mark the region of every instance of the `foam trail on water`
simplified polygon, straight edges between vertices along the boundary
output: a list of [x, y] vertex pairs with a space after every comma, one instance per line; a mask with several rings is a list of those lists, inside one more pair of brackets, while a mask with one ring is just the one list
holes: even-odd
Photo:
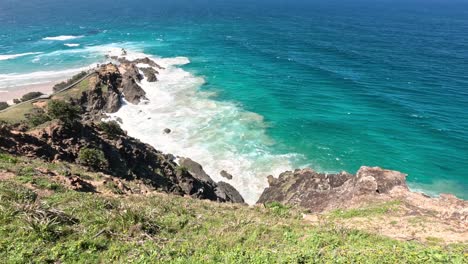
[[[141, 86], [147, 94], [149, 102], [137, 105], [125, 104], [112, 118], [120, 117], [123, 121], [122, 127], [131, 135], [147, 143], [164, 152], [190, 158], [200, 163], [208, 174], [216, 181], [226, 181], [233, 185], [242, 195], [248, 204], [252, 204], [256, 202], [259, 196], [268, 185], [266, 177], [270, 175], [276, 175], [292, 168], [291, 162], [297, 154], [288, 154], [282, 155], [272, 154], [270, 147], [273, 143], [266, 134], [264, 121], [260, 115], [244, 110], [234, 103], [212, 100], [212, 94], [198, 90], [205, 80], [188, 72], [177, 66], [189, 63], [188, 59], [184, 57], [176, 58], [151, 58], [166, 69], [159, 70], [158, 81], [153, 83], [142, 80]], [[220, 176], [220, 170], [225, 170], [233, 175], [233, 180], [228, 180]], [[147, 56], [141, 53], [129, 53], [128, 59]], [[169, 134], [163, 133], [164, 128], [169, 128], [173, 131]]]
[[54, 41], [62, 41], [75, 39], [82, 38], [85, 36], [80, 36], [64, 35], [60, 35], [62, 36], [46, 37], [41, 40]]
[[63, 44], [68, 47], [79, 47], [80, 45], [81, 44], [68, 43]]
[[0, 55], [0, 61], [14, 59], [20, 57], [31, 55], [43, 54], [41, 53], [43, 52], [26, 52], [28, 53], [12, 54], [6, 54]]

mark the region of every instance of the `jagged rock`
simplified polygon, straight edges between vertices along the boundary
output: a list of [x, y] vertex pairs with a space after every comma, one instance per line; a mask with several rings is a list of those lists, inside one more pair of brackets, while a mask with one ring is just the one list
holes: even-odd
[[200, 180], [208, 183], [213, 184], [214, 182], [208, 174], [204, 171], [202, 166], [198, 163], [194, 161], [189, 158], [185, 158], [181, 157], [179, 161], [180, 166], [184, 167], [196, 178]]
[[227, 179], [231, 180], [233, 177], [233, 176], [224, 170], [223, 169], [220, 173], [221, 176]]
[[330, 174], [318, 173], [310, 169], [298, 170], [291, 172], [281, 173], [278, 179], [269, 176], [269, 187], [265, 189], [258, 202], [263, 203], [275, 201], [289, 204], [298, 205], [316, 212], [332, 209], [350, 206], [360, 201], [373, 199], [388, 193], [394, 188], [399, 187], [408, 190], [405, 180], [406, 175], [396, 171], [384, 170], [380, 168], [361, 167], [356, 176], [344, 172], [337, 174]]
[[129, 77], [134, 79], [139, 82], [140, 81], [143, 79], [143, 76], [141, 75], [139, 70], [135, 63], [126, 63], [120, 65], [120, 69], [119, 69], [124, 79]]
[[124, 96], [127, 101], [133, 104], [138, 104], [142, 100], [147, 100], [146, 96], [145, 98], [146, 93], [136, 82], [134, 78], [130, 77], [127, 77], [123, 79], [122, 86], [122, 92]]
[[156, 74], [158, 74], [158, 72], [153, 68], [141, 68], [141, 70], [145, 76], [147, 81], [150, 82], [156, 82], [157, 80]]
[[117, 112], [120, 108], [121, 107], [121, 103], [120, 94], [116, 92], [113, 90], [109, 90], [107, 94], [107, 98], [105, 108], [104, 106], [104, 111], [107, 113], [113, 113]]
[[227, 201], [230, 201], [234, 203], [245, 203], [245, 202], [243, 198], [237, 190], [231, 185], [222, 181], [217, 183], [216, 193], [218, 197], [219, 197]]
[[[0, 150], [13, 154], [44, 159], [48, 161], [65, 161], [77, 164], [80, 150], [84, 148], [89, 148], [102, 150], [108, 163], [101, 171], [111, 176], [128, 180], [140, 180], [160, 191], [181, 195], [188, 195], [196, 198], [224, 202], [234, 202], [230, 198], [238, 200], [231, 189], [221, 188], [217, 190], [218, 186], [203, 170], [199, 164], [189, 159], [185, 159], [185, 165], [191, 168], [196, 173], [192, 174], [189, 170], [179, 169], [172, 156], [162, 154], [151, 146], [124, 134], [110, 138], [100, 131], [99, 127], [91, 122], [84, 123], [80, 122], [66, 126], [59, 122], [52, 122], [48, 126], [29, 132], [12, 131], [9, 125], [0, 125]], [[85, 188], [86, 183], [75, 179], [76, 189]], [[229, 194], [224, 194], [223, 190], [230, 190]]]
[[147, 57], [143, 58], [141, 58], [130, 61], [125, 58], [119, 58], [118, 61], [123, 64], [129, 64], [131, 63], [136, 64], [140, 63], [150, 65], [148, 66], [154, 67], [160, 69], [165, 69], [159, 65], [155, 62]]
[[67, 178], [66, 177], [67, 181], [66, 184], [68, 184], [72, 190], [78, 191], [81, 192], [96, 192], [95, 186], [75, 175], [76, 176], [74, 176]]

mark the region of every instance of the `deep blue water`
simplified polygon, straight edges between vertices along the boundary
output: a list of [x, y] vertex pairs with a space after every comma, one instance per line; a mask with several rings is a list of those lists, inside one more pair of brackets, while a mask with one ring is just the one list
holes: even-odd
[[[217, 92], [216, 100], [234, 102], [243, 109], [263, 115], [268, 135], [275, 143], [270, 147], [274, 153], [301, 153], [293, 162], [297, 166], [308, 165], [320, 171], [355, 171], [362, 165], [379, 166], [407, 173], [411, 187], [433, 193], [450, 192], [468, 199], [468, 1], [278, 1], [200, 1], [152, 1], [148, 0], [120, 1], [68, 1], [50, 0], [10, 1], [0, 0], [0, 55], [43, 52], [0, 61], [0, 85], [14, 74], [26, 74], [38, 71], [51, 71], [86, 66], [103, 58], [97, 47], [110, 44], [137, 49], [146, 53], [166, 57], [185, 56], [192, 61], [185, 69], [207, 80], [200, 90]], [[84, 36], [77, 39], [62, 41], [49, 41], [42, 38], [62, 35]], [[80, 47], [68, 47], [63, 44], [80, 44]]]

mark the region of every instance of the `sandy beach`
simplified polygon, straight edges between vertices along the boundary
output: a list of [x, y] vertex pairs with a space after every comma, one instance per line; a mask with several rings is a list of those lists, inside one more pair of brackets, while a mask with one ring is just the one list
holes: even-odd
[[24, 94], [26, 94], [30, 92], [41, 92], [45, 94], [51, 94], [53, 91], [53, 86], [59, 82], [55, 81], [53, 82], [49, 82], [45, 83], [20, 86], [8, 88], [4, 90], [0, 90], [0, 101], [5, 102], [12, 103], [13, 99], [17, 98], [21, 98]]

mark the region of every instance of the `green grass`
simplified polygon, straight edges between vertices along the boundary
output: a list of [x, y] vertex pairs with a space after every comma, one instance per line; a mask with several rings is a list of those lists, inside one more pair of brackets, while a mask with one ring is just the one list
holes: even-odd
[[[414, 242], [402, 242], [354, 230], [335, 228], [332, 221], [324, 225], [312, 226], [302, 220], [301, 211], [275, 203], [264, 206], [249, 207], [241, 205], [223, 204], [163, 194], [110, 197], [91, 193], [82, 193], [64, 189], [45, 195], [38, 192], [42, 184], [30, 182], [35, 179], [47, 181], [47, 177], [38, 174], [36, 168], [40, 167], [56, 170], [70, 170], [77, 173], [87, 173], [74, 164], [52, 164], [0, 154], [0, 167], [19, 175], [11, 179], [0, 181], [0, 263], [192, 263], [466, 263], [468, 259], [467, 245], [424, 245]], [[88, 177], [96, 177], [91, 172]]]
[[17, 123], [21, 121], [25, 121], [26, 119], [25, 115], [31, 112], [34, 107], [32, 103], [25, 103], [16, 106], [12, 106], [7, 109], [6, 111], [2, 112], [0, 112], [0, 120], [5, 121], [11, 123]]
[[359, 217], [366, 217], [383, 215], [389, 212], [397, 210], [397, 207], [402, 203], [399, 201], [392, 201], [363, 208], [343, 210], [336, 210], [329, 213], [328, 216], [332, 218], [347, 219]]
[[[26, 104], [15, 105], [10, 107], [3, 112], [0, 112], [0, 120], [5, 121], [9, 123], [18, 123], [26, 120], [26, 114], [31, 113], [34, 106], [32, 103], [24, 103]], [[93, 76], [90, 76], [74, 86], [74, 87], [66, 91], [61, 92], [54, 95], [52, 99], [68, 100], [72, 98], [79, 98], [83, 92], [89, 89], [90, 82], [89, 79]], [[39, 100], [42, 101], [49, 101], [47, 100]]]
[[65, 101], [71, 98], [79, 98], [82, 94], [82, 92], [87, 91], [90, 87], [89, 88], [90, 83], [89, 78], [93, 76], [90, 76], [74, 86], [74, 87], [68, 90], [55, 94], [52, 99], [61, 100], [65, 100]]

